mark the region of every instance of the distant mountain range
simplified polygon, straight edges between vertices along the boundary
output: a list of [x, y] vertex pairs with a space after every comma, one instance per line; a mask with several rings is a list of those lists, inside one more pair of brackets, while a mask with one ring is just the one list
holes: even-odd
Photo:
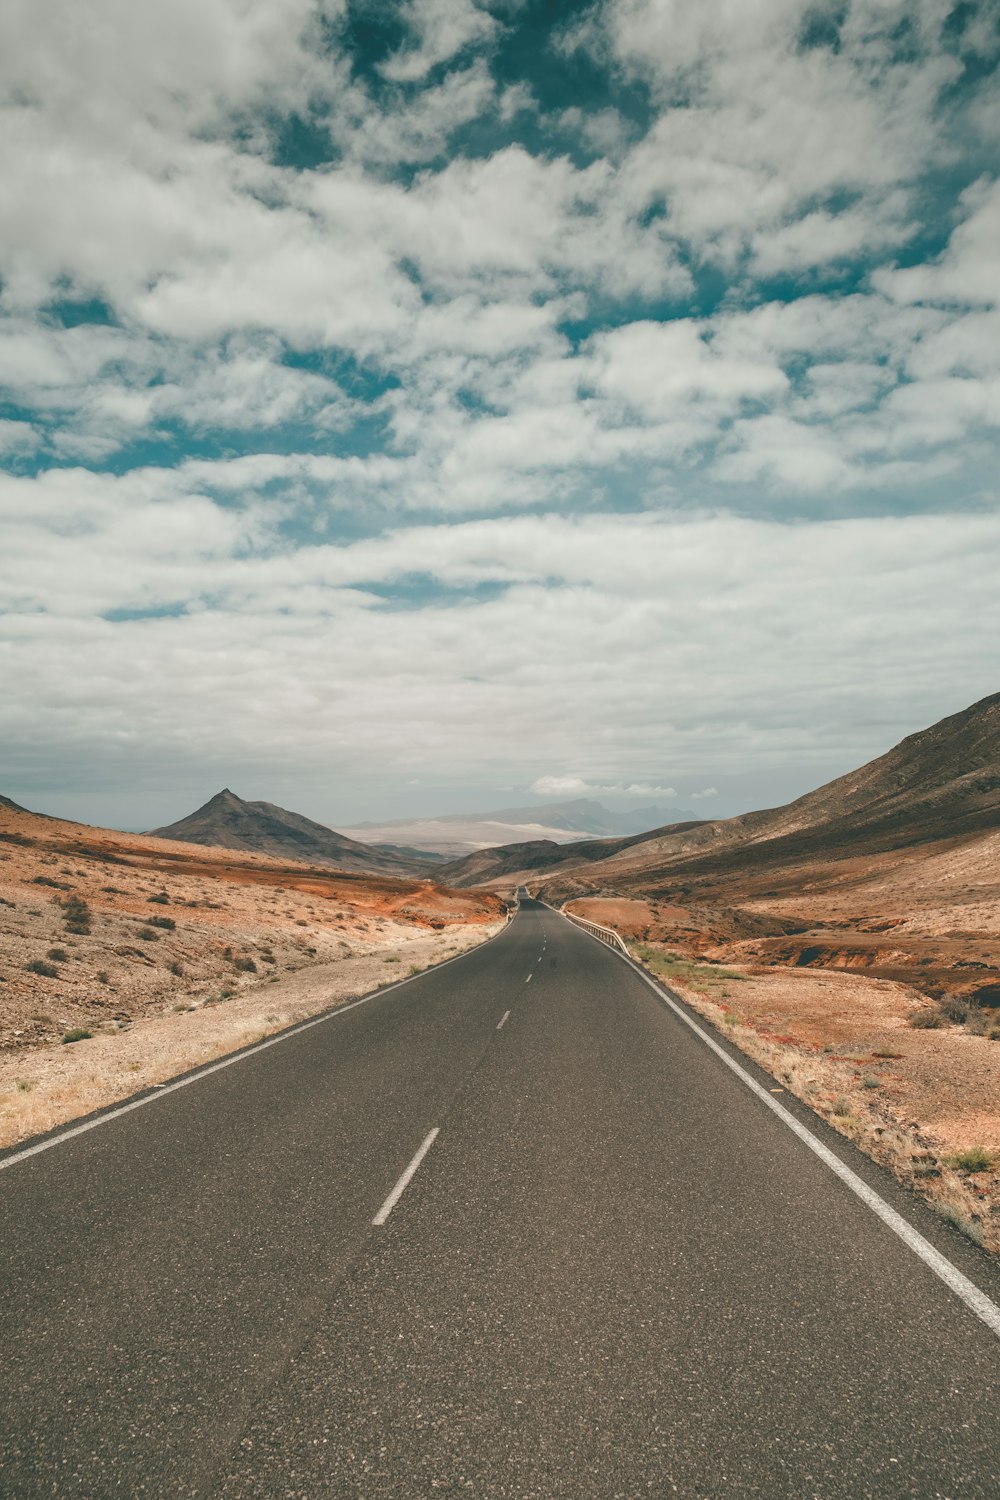
[[383, 849], [355, 841], [319, 823], [268, 802], [245, 801], [225, 788], [192, 814], [170, 825], [150, 830], [152, 836], [178, 841], [241, 850], [332, 866], [347, 871], [393, 876], [422, 874], [432, 862], [411, 851]]
[[341, 829], [342, 834], [369, 845], [400, 844], [449, 856], [451, 860], [482, 849], [518, 842], [546, 840], [558, 845], [582, 839], [634, 834], [691, 816], [682, 810], [652, 807], [616, 812], [591, 799], [579, 799], [567, 802], [511, 807], [483, 813], [464, 813], [380, 823], [367, 822]]
[[[524, 840], [558, 845], [628, 828], [661, 810], [653, 808], [620, 815], [590, 800], [504, 809], [492, 813], [448, 815], [434, 819], [360, 825], [357, 830], [338, 830], [266, 801], [246, 801], [226, 787], [197, 810], [172, 824], [148, 830], [151, 836], [326, 865], [351, 872], [404, 877], [433, 874], [436, 880], [446, 861], [498, 845], [509, 845], [521, 835]], [[27, 810], [0, 794], [0, 806], [17, 813]]]
[[[995, 694], [907, 738], [883, 756], [783, 807], [712, 821], [694, 820], [680, 810], [649, 807], [622, 815], [589, 800], [506, 808], [487, 814], [449, 814], [440, 818], [371, 824], [340, 832], [267, 802], [246, 802], [226, 788], [188, 817], [150, 832], [159, 837], [307, 861], [363, 873], [391, 876], [429, 875], [446, 885], [468, 886], [521, 878], [544, 881], [554, 896], [604, 889], [621, 894], [667, 888], [704, 878], [755, 881], [811, 858], [854, 858], [1000, 828], [1000, 694]], [[0, 795], [0, 806], [23, 812], [16, 803]], [[634, 828], [652, 817], [662, 820], [652, 828]]]
[[622, 894], [667, 889], [706, 878], [740, 881], [777, 879], [782, 869], [812, 858], [855, 858], [1000, 828], [1000, 694], [995, 694], [907, 738], [884, 755], [785, 806], [722, 820], [681, 823], [624, 839], [578, 842], [561, 848], [549, 840], [528, 841], [484, 851], [441, 867], [438, 877], [450, 885], [483, 884], [520, 876], [539, 876], [554, 897], [600, 889]]

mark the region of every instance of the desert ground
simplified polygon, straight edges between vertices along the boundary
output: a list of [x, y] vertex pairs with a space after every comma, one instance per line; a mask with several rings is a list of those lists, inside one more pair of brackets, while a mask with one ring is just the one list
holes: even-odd
[[314, 1013], [447, 958], [495, 933], [505, 920], [502, 902], [488, 892], [451, 892], [428, 881], [390, 879], [342, 873], [269, 858], [86, 827], [0, 808], [0, 1145], [7, 1145], [137, 1091]]

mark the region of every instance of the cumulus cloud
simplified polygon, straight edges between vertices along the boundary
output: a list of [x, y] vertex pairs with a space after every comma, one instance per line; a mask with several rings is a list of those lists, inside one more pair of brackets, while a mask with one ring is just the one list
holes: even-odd
[[[933, 0], [855, 0], [832, 9], [801, 1], [604, 0], [556, 36], [538, 8], [414, 0], [396, 9], [392, 42], [364, 47], [343, 0], [183, 0], [167, 7], [103, 0], [39, 7], [13, 0], [0, 19], [0, 362], [5, 685], [0, 714], [18, 766], [62, 768], [127, 754], [159, 764], [228, 744], [247, 760], [337, 768], [350, 782], [372, 764], [432, 787], [436, 766], [522, 784], [547, 765], [543, 795], [676, 796], [663, 778], [719, 785], [741, 765], [843, 768], [889, 737], [993, 686], [986, 644], [996, 619], [1000, 191], [984, 150], [994, 138], [996, 30], [990, 7], [950, 10]], [[565, 107], [573, 50], [586, 49], [597, 88]]]
[[380, 70], [387, 78], [400, 82], [410, 82], [424, 78], [430, 70], [471, 45], [491, 40], [496, 30], [496, 22], [486, 11], [466, 0], [410, 0], [401, 11], [415, 39], [415, 45], [400, 51], [382, 65]]
[[65, 762], [115, 764], [124, 744], [150, 765], [215, 763], [219, 744], [235, 759], [276, 765], [285, 757], [311, 777], [363, 778], [374, 763], [389, 778], [477, 778], [535, 777], [539, 760], [573, 769], [534, 780], [533, 790], [547, 796], [620, 795], [673, 798], [656, 769], [695, 783], [795, 762], [807, 784], [881, 749], [902, 731], [960, 705], [993, 687], [1000, 527], [993, 515], [862, 519], [799, 527], [723, 516], [530, 517], [412, 527], [351, 543], [282, 548], [261, 508], [220, 509], [198, 494], [165, 498], [152, 477], [84, 485], [79, 474], [48, 479], [29, 508], [17, 486], [2, 493], [8, 546], [1, 562], [6, 693], [0, 709], [0, 729], [24, 775]]

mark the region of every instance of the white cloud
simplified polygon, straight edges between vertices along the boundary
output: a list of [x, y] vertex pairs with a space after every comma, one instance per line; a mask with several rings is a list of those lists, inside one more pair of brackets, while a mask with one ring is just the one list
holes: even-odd
[[[22, 470], [39, 453], [50, 470], [0, 481], [0, 589], [11, 614], [1, 710], [11, 734], [63, 766], [129, 743], [148, 756], [200, 754], [229, 739], [243, 755], [355, 768], [381, 763], [430, 783], [437, 765], [499, 767], [502, 781], [531, 779], [540, 764], [572, 769], [541, 781], [635, 796], [674, 796], [657, 778], [717, 781], [744, 760], [860, 753], [859, 723], [918, 723], [990, 683], [996, 564], [996, 428], [1000, 421], [997, 181], [986, 176], [947, 203], [948, 183], [986, 158], [996, 80], [955, 82], [955, 49], [989, 60], [996, 35], [936, 0], [855, 0], [833, 9], [797, 0], [615, 0], [586, 14], [562, 47], [585, 46], [607, 74], [611, 103], [565, 109], [490, 71], [500, 29], [520, 25], [519, 7], [414, 0], [400, 11], [409, 37], [374, 80], [345, 51], [342, 0], [55, 1], [47, 10], [15, 0], [0, 19], [0, 220], [0, 383], [6, 403], [0, 445]], [[314, 170], [279, 164], [280, 124], [292, 114], [331, 155]], [[48, 299], [107, 303], [110, 322], [63, 328]], [[952, 225], [944, 252], [920, 264], [917, 233]], [[173, 444], [171, 459], [128, 467], [130, 444]], [[626, 106], [637, 82], [651, 103], [648, 128]], [[796, 526], [766, 520], [785, 505]]]
[[416, 45], [395, 55], [381, 66], [380, 71], [389, 79], [400, 82], [411, 82], [423, 79], [432, 68], [473, 44], [491, 41], [496, 29], [496, 22], [487, 12], [467, 0], [408, 0], [401, 8], [401, 14], [415, 35]]
[[[699, 253], [731, 266], [751, 247], [759, 270], [797, 269], [895, 242], [907, 233], [904, 185], [914, 181], [943, 148], [933, 118], [939, 91], [956, 77], [957, 66], [939, 50], [934, 5], [907, 7], [899, 0], [878, 6], [847, 6], [837, 48], [801, 46], [802, 36], [823, 14], [805, 0], [773, 0], [751, 7], [730, 0], [705, 0], [695, 7], [676, 0], [613, 0], [603, 11], [604, 39], [621, 66], [648, 79], [658, 91], [663, 104], [656, 124], [631, 154], [626, 168], [630, 195], [636, 204], [666, 201], [669, 229], [697, 246]], [[907, 60], [893, 56], [886, 40], [907, 13], [927, 50]], [[845, 212], [843, 194], [857, 196]]]
[[917, 232], [918, 224], [907, 216], [905, 199], [880, 202], [875, 209], [832, 212], [825, 209], [816, 210], [774, 229], [760, 231], [753, 236], [753, 271], [760, 276], [774, 276], [782, 272], [795, 272], [837, 261], [854, 260], [873, 251], [898, 246]]
[[38, 446], [38, 436], [30, 423], [14, 420], [0, 420], [0, 453], [11, 454], [30, 452]]
[[649, 417], [666, 417], [686, 402], [702, 399], [718, 402], [724, 412], [738, 407], [743, 400], [764, 400], [785, 393], [788, 378], [776, 364], [761, 358], [749, 360], [725, 354], [704, 338], [707, 329], [688, 319], [678, 319], [669, 323], [635, 322], [593, 340], [592, 379], [609, 397], [620, 400], [628, 409]]
[[1000, 282], [997, 275], [997, 247], [1000, 242], [1000, 181], [983, 178], [964, 192], [960, 201], [964, 216], [951, 236], [948, 247], [936, 263], [918, 265], [903, 269], [877, 271], [873, 278], [878, 289], [903, 302], [940, 302], [967, 306], [979, 303], [996, 306], [1000, 297]]
[[595, 783], [576, 776], [545, 775], [536, 779], [528, 789], [534, 794], [559, 798], [587, 798], [604, 795], [643, 797], [654, 796], [673, 797], [677, 795], [675, 788], [646, 783]]
[[[231, 756], [358, 777], [374, 764], [398, 777], [497, 776], [506, 765], [530, 780], [539, 761], [573, 770], [534, 784], [545, 795], [674, 796], [655, 769], [708, 786], [753, 766], [847, 767], [895, 736], [993, 689], [1000, 526], [995, 514], [879, 519], [787, 526], [722, 516], [528, 517], [415, 527], [340, 546], [280, 547], [259, 508], [221, 509], [196, 494], [158, 495], [156, 475], [112, 481], [63, 471], [38, 481], [6, 481], [1, 492], [8, 545], [0, 559], [6, 692], [0, 710], [0, 731], [49, 763], [108, 756], [124, 735], [144, 764], [193, 763], [223, 742]], [[423, 572], [437, 584], [422, 602], [393, 588]], [[100, 614], [179, 607], [186, 614], [113, 622]], [[624, 765], [646, 771], [627, 782], [617, 772]]]
[[174, 0], [166, 7], [151, 0], [52, 0], [43, 14], [31, 0], [9, 0], [0, 22], [0, 88], [36, 106], [48, 106], [72, 133], [87, 132], [113, 137], [124, 121], [149, 120], [168, 130], [195, 130], [217, 122], [221, 113], [267, 103], [280, 107], [303, 107], [311, 90], [326, 84], [329, 67], [316, 53], [317, 23], [321, 17], [332, 19], [344, 9], [339, 0], [271, 0]]

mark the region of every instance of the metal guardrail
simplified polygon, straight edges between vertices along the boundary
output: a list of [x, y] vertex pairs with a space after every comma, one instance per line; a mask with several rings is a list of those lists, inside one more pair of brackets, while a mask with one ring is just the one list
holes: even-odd
[[611, 947], [618, 949], [628, 957], [631, 957], [628, 948], [618, 932], [614, 929], [603, 926], [576, 915], [562, 908], [560, 913], [571, 921]]

